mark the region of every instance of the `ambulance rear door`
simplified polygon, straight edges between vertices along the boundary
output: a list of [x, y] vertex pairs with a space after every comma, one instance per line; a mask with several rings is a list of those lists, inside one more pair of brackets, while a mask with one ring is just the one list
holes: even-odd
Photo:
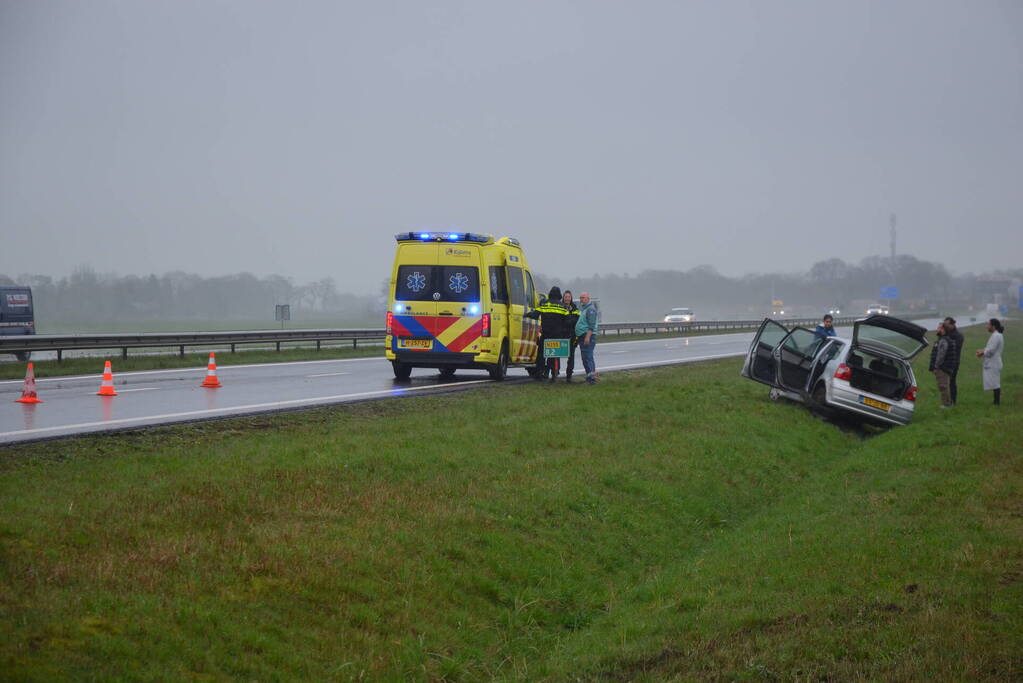
[[430, 243], [401, 243], [398, 250], [394, 287], [392, 351], [434, 351], [436, 326], [434, 322], [437, 316], [440, 296], [436, 291], [435, 283], [438, 267], [439, 245]]
[[439, 253], [438, 265], [434, 273], [434, 291], [432, 297], [438, 302], [434, 321], [435, 351], [477, 354], [481, 352], [483, 327], [481, 296], [480, 271], [481, 262], [480, 247], [475, 244], [461, 242], [443, 248]]

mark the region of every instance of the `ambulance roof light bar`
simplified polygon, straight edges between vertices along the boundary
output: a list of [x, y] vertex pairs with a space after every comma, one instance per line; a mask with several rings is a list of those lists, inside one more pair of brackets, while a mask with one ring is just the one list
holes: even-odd
[[442, 231], [423, 231], [421, 232], [407, 232], [395, 234], [395, 238], [397, 242], [408, 241], [437, 242], [471, 242], [483, 244], [489, 243], [493, 241], [492, 235], [486, 235], [477, 233]]

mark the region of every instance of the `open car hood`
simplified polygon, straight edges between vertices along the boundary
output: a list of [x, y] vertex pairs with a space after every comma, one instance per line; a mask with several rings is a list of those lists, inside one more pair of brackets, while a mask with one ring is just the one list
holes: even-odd
[[911, 322], [888, 316], [875, 314], [855, 322], [853, 326], [853, 346], [879, 352], [909, 361], [928, 345], [925, 338], [926, 328]]

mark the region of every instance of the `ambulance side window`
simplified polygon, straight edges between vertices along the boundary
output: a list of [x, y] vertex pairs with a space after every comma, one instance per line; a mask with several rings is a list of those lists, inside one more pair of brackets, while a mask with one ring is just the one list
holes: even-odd
[[531, 274], [527, 269], [525, 272], [526, 281], [525, 279], [526, 299], [527, 305], [530, 309], [536, 306], [533, 280]]
[[514, 305], [526, 306], [525, 291], [523, 280], [522, 269], [515, 266], [507, 266], [511, 303]]
[[491, 297], [491, 303], [508, 304], [508, 292], [505, 277], [505, 268], [502, 266], [489, 266], [489, 277]]

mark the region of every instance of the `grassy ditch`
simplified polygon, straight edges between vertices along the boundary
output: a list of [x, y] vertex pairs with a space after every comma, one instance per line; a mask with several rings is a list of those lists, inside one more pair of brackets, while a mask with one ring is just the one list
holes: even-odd
[[[770, 679], [1017, 679], [1023, 675], [1023, 378], [1022, 324], [1008, 326], [1003, 406], [995, 409], [979, 387], [979, 362], [965, 356], [958, 408], [939, 411], [936, 388], [923, 371], [918, 414], [912, 426], [880, 432], [839, 429], [794, 404], [768, 401], [766, 388], [739, 378], [737, 359], [606, 375], [599, 386], [529, 384], [50, 443], [0, 449], [0, 675], [19, 680], [184, 678], [656, 680], [708, 677]], [[968, 331], [968, 350], [982, 346], [982, 333]]]

